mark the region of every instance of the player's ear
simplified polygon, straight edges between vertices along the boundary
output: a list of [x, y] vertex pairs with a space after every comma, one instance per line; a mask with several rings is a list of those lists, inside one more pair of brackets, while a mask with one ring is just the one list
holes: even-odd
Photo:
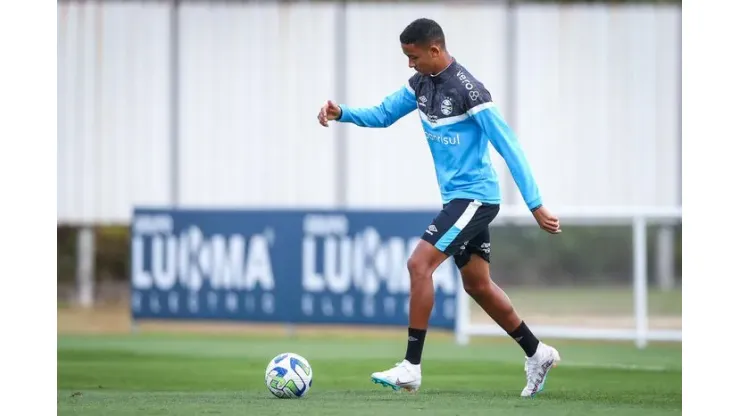
[[435, 44], [432, 44], [429, 49], [430, 55], [431, 57], [436, 58], [440, 56], [441, 52], [441, 50], [439, 46]]

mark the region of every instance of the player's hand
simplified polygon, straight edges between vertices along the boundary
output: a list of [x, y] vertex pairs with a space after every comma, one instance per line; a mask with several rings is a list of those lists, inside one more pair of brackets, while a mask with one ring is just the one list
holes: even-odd
[[318, 119], [320, 124], [325, 127], [328, 127], [328, 121], [337, 120], [341, 114], [341, 110], [339, 106], [330, 100], [321, 108], [321, 109], [318, 115]]
[[560, 228], [559, 219], [543, 206], [541, 206], [534, 211], [533, 214], [540, 228], [552, 234], [558, 234], [562, 231]]

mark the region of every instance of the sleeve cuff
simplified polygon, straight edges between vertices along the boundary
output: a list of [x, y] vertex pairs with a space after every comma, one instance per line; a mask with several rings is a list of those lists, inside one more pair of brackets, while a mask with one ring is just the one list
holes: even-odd
[[533, 211], [542, 206], [542, 199], [540, 198], [538, 198], [532, 201], [527, 204], [530, 211]]

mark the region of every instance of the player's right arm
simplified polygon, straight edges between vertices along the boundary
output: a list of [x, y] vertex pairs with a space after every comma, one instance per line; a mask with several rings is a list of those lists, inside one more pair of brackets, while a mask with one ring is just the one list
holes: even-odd
[[395, 92], [385, 97], [381, 103], [372, 107], [353, 107], [345, 105], [337, 105], [330, 101], [322, 107], [318, 117], [320, 123], [325, 126], [328, 126], [328, 121], [333, 120], [351, 123], [363, 127], [370, 127], [374, 128], [387, 127], [391, 125], [401, 118], [417, 108], [415, 94], [408, 83]]

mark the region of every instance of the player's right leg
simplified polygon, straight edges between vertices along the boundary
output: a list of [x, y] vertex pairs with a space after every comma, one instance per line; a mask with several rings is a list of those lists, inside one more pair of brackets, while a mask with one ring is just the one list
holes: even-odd
[[405, 359], [389, 370], [373, 373], [370, 378], [377, 384], [398, 389], [402, 388], [416, 392], [421, 384], [421, 357], [429, 320], [434, 302], [434, 290], [432, 275], [439, 265], [451, 255], [457, 252], [470, 237], [478, 232], [480, 225], [487, 226], [493, 207], [483, 206], [479, 201], [469, 200], [454, 200], [446, 204], [424, 233], [422, 238], [407, 262], [410, 278], [410, 292], [408, 342]]
[[421, 384], [421, 356], [430, 317], [434, 302], [434, 290], [432, 278], [432, 274], [436, 269], [448, 256], [427, 241], [421, 240], [407, 262], [410, 278], [409, 316], [408, 341], [405, 359], [388, 370], [374, 373], [370, 376], [374, 383], [398, 390], [402, 388], [411, 391], [417, 391]]

